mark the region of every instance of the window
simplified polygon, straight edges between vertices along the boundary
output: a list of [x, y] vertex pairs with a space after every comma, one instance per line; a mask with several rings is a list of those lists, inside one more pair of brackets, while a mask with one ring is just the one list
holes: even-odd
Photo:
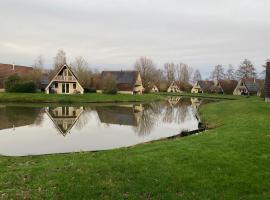
[[76, 83], [73, 84], [73, 89], [76, 89]]
[[55, 83], [55, 88], [58, 88], [58, 83]]

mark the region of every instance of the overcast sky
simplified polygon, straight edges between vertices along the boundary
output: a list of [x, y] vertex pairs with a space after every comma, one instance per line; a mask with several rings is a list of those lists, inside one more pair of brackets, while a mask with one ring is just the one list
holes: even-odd
[[152, 58], [158, 67], [162, 67], [165, 62], [184, 62], [195, 68], [199, 68], [206, 78], [214, 65], [219, 64], [227, 65], [232, 63], [236, 68], [244, 58], [249, 58], [256, 66], [259, 71], [263, 70], [261, 66], [270, 55], [270, 0], [264, 0], [127, 0], [23, 0], [0, 0], [0, 63], [13, 63], [24, 65], [31, 65], [39, 54], [43, 55], [47, 67], [51, 67], [55, 55], [58, 49], [62, 49], [66, 52], [70, 63], [77, 56], [83, 56], [89, 63], [93, 67], [101, 69], [131, 69], [136, 59], [141, 56]]

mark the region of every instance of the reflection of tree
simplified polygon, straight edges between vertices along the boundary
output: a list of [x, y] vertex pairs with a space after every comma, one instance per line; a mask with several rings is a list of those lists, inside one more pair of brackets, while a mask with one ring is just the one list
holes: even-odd
[[[41, 110], [41, 108], [37, 107], [32, 107], [14, 106], [4, 106], [0, 108], [0, 129], [4, 129], [13, 127], [17, 127], [22, 126], [34, 124], [36, 119], [39, 117], [42, 117], [40, 116]], [[42, 118], [39, 119], [39, 120], [41, 124]]]
[[171, 103], [171, 99], [166, 103], [164, 107], [164, 111], [163, 122], [168, 123], [183, 123], [186, 119], [187, 121], [188, 111], [189, 113], [190, 102], [188, 99], [182, 98], [177, 100], [177, 103], [173, 104]]
[[75, 125], [75, 127], [77, 130], [81, 130], [90, 120], [91, 115], [89, 114], [92, 112], [92, 108], [90, 107], [86, 107], [88, 108], [83, 108], [84, 110], [81, 114], [77, 121]]
[[157, 102], [154, 103], [146, 104], [143, 105], [144, 108], [143, 111], [138, 119], [138, 125], [139, 126], [135, 127], [135, 131], [137, 132], [139, 136], [148, 135], [154, 127], [155, 125], [155, 123], [158, 117], [161, 113], [162, 111], [162, 107], [161, 103]]

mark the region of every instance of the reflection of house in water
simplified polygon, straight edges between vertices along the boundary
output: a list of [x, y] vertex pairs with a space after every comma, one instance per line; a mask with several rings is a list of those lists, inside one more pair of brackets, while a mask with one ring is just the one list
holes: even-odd
[[64, 106], [62, 107], [55, 107], [57, 108], [47, 107], [45, 110], [48, 115], [53, 122], [56, 127], [64, 137], [72, 128], [79, 118], [83, 111], [84, 110], [83, 107], [76, 107]]
[[171, 96], [173, 97], [169, 97], [167, 100], [171, 106], [174, 106], [178, 104], [182, 97], [178, 96]]
[[14, 129], [17, 127], [25, 126], [34, 124], [38, 124], [39, 121], [41, 121], [41, 108], [35, 107], [31, 107], [13, 106], [9, 106], [4, 105], [0, 106], [0, 130], [12, 128]]
[[191, 103], [193, 108], [197, 110], [202, 103], [202, 100], [197, 98], [191, 98]]
[[200, 118], [198, 112], [198, 110], [201, 105], [203, 101], [203, 100], [196, 98], [191, 98], [191, 103], [193, 110], [193, 114], [194, 112], [195, 116], [200, 123]]
[[141, 104], [139, 105], [130, 105], [112, 106], [96, 107], [96, 110], [100, 120], [100, 122], [108, 124], [114, 124], [132, 126], [138, 126], [139, 119], [143, 110], [143, 106]]

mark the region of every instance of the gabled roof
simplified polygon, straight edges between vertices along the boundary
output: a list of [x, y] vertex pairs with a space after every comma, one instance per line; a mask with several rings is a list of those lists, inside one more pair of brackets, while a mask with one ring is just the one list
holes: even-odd
[[63, 69], [64, 68], [66, 67], [76, 79], [77, 80], [80, 87], [83, 88], [80, 84], [78, 78], [77, 77], [72, 70], [67, 64], [65, 64], [60, 68], [59, 69], [55, 75], [51, 80], [47, 86], [46, 89], [48, 89], [48, 87], [52, 84], [54, 80], [57, 76]]
[[100, 78], [101, 80], [102, 81], [106, 79], [106, 77], [111, 76], [116, 82], [118, 90], [125, 91], [133, 91], [134, 86], [139, 75], [139, 72], [137, 71], [102, 71]]
[[123, 83], [128, 84], [126, 83], [133, 84], [134, 84], [136, 80], [139, 73], [138, 71], [103, 71], [101, 74], [101, 79], [103, 79], [107, 77], [109, 75], [111, 75], [115, 80], [117, 84], [119, 83]]
[[238, 83], [236, 80], [219, 80], [218, 83], [219, 83], [222, 90], [225, 94], [232, 94]]
[[212, 81], [206, 81], [200, 80], [198, 81], [197, 82], [199, 86], [200, 86], [202, 91], [205, 92], [211, 92], [214, 86], [214, 82]]
[[22, 76], [28, 75], [29, 73], [33, 71], [33, 68], [31, 67], [16, 65], [14, 65], [14, 71], [13, 69], [13, 65], [11, 64], [1, 64], [0, 62], [0, 88], [3, 87], [3, 83], [9, 76], [17, 74], [17, 75]]
[[247, 78], [249, 79], [242, 79], [242, 80], [244, 83], [248, 91], [248, 92], [253, 93], [254, 93], [258, 92], [259, 88], [258, 83], [257, 85], [256, 79], [252, 78]]

